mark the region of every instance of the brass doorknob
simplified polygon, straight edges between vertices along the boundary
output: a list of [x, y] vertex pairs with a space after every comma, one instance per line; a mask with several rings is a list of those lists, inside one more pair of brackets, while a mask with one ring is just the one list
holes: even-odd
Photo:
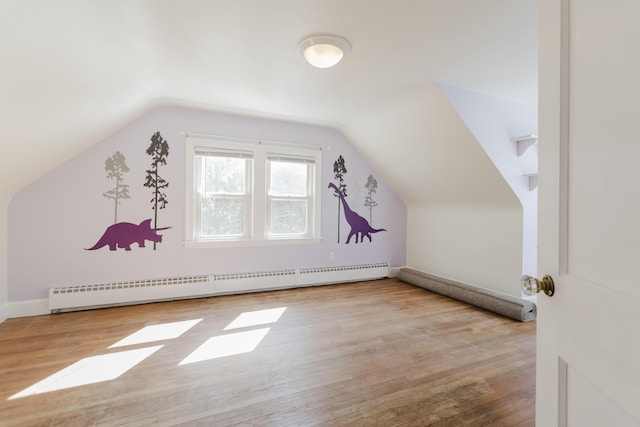
[[551, 276], [546, 275], [540, 280], [532, 276], [524, 275], [521, 279], [521, 285], [523, 290], [525, 294], [530, 296], [542, 291], [548, 296], [550, 297], [554, 295], [555, 285], [554, 287], [554, 282]]

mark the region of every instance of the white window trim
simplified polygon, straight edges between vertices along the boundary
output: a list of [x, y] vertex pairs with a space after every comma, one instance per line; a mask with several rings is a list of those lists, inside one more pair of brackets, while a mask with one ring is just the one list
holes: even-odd
[[[321, 205], [322, 195], [321, 188], [322, 154], [319, 149], [314, 149], [264, 144], [257, 142], [240, 142], [187, 136], [185, 143], [185, 233], [184, 247], [189, 248], [207, 248], [253, 246], [269, 246], [301, 244], [317, 244], [321, 242]], [[218, 148], [233, 150], [252, 151], [254, 155], [252, 181], [247, 184], [251, 186], [252, 199], [251, 204], [252, 209], [248, 216], [250, 221], [247, 225], [250, 238], [215, 239], [197, 240], [195, 236], [195, 215], [199, 215], [195, 208], [194, 158], [197, 147]], [[315, 195], [313, 206], [313, 219], [308, 237], [284, 235], [280, 236], [268, 236], [267, 196], [266, 192], [268, 183], [266, 164], [267, 156], [277, 155], [313, 158], [315, 162], [315, 171], [312, 184]]]

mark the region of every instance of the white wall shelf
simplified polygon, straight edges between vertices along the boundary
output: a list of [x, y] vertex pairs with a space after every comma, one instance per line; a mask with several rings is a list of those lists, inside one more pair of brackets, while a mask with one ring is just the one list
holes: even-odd
[[511, 138], [512, 141], [516, 143], [516, 147], [518, 156], [521, 156], [532, 146], [538, 143], [538, 136], [533, 134], [525, 135], [517, 137]]

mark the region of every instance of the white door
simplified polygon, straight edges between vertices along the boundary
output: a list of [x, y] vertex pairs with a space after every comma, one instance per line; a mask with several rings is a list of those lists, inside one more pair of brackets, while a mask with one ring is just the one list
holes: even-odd
[[536, 413], [536, 426], [640, 426], [640, 23], [640, 0], [539, 0], [540, 49], [539, 102], [540, 121], [539, 134], [539, 275], [550, 274], [555, 281], [555, 295], [551, 298], [539, 293]]

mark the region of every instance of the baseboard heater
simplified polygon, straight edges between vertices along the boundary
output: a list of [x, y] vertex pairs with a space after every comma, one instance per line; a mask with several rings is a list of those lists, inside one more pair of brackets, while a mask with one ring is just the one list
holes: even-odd
[[535, 303], [519, 298], [488, 289], [457, 281], [420, 271], [408, 268], [401, 268], [398, 273], [398, 279], [408, 283], [467, 303], [519, 321], [530, 321], [536, 318], [537, 309]]
[[51, 312], [56, 313], [128, 305], [229, 294], [350, 282], [379, 279], [389, 276], [390, 265], [386, 263], [374, 263], [357, 265], [316, 268], [308, 268], [272, 271], [225, 274], [216, 274], [110, 283], [50, 288], [49, 295], [49, 307]]

